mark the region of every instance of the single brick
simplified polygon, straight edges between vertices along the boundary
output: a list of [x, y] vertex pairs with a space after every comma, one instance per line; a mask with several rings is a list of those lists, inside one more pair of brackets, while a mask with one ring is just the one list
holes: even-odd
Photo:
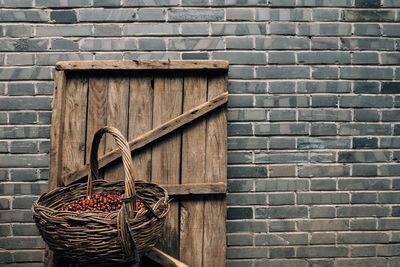
[[255, 240], [255, 245], [258, 246], [275, 246], [296, 245], [307, 245], [308, 243], [308, 235], [305, 233], [287, 233], [289, 234], [282, 233], [266, 234], [262, 233], [264, 234], [256, 234], [254, 238]]
[[380, 118], [378, 110], [377, 110], [358, 109], [354, 110], [354, 121], [358, 122], [362, 121], [367, 122], [375, 122], [379, 121], [379, 117]]
[[209, 25], [205, 23], [189, 23], [191, 24], [184, 23], [186, 24], [182, 24], [181, 29], [182, 35], [188, 35], [192, 36], [199, 35], [205, 35], [205, 36], [209, 35]]
[[253, 177], [255, 178], [259, 177], [260, 178], [267, 177], [267, 168], [263, 166], [232, 166], [228, 167], [228, 177], [233, 178], [244, 178], [249, 177], [249, 178]]
[[165, 21], [166, 19], [166, 9], [156, 8], [147, 8], [143, 9], [138, 9], [137, 14], [138, 21]]
[[244, 110], [234, 109], [230, 109], [228, 112], [228, 120], [231, 121], [265, 121], [266, 119], [266, 111], [262, 109], [248, 109]]
[[283, 37], [279, 36], [273, 37], [268, 36], [264, 37], [256, 37], [255, 43], [257, 49], [280, 50], [296, 50], [309, 49], [310, 47], [310, 42], [309, 38], [303, 37]]
[[389, 235], [386, 233], [374, 232], [352, 233], [340, 233], [340, 231], [337, 235], [337, 242], [341, 244], [361, 244], [382, 243], [388, 243], [389, 241]]
[[337, 125], [333, 123], [313, 123], [311, 126], [311, 135], [314, 136], [333, 136], [337, 134]]
[[239, 108], [252, 107], [254, 106], [253, 101], [254, 103], [253, 96], [251, 95], [230, 95], [228, 101], [228, 107], [233, 108]]
[[350, 64], [351, 60], [350, 55], [351, 57], [351, 54], [347, 52], [329, 52], [323, 51], [325, 52], [301, 52], [297, 53], [298, 62], [301, 64]]
[[275, 179], [261, 180], [256, 180], [256, 191], [261, 192], [267, 192], [288, 191], [308, 191], [309, 189], [309, 181], [304, 179], [288, 179], [279, 178]]
[[338, 38], [336, 37], [311, 37], [311, 48], [314, 50], [337, 50], [339, 47], [338, 42]]
[[340, 149], [351, 148], [350, 146], [351, 140], [346, 138], [336, 138], [314, 137], [311, 137], [307, 138], [298, 138], [297, 141], [297, 149], [302, 150], [308, 150], [313, 149], [311, 150], [333, 149]]
[[236, 193], [231, 193], [227, 195], [227, 201], [228, 205], [233, 206], [254, 205], [266, 205], [267, 203], [267, 194], [263, 193], [254, 193], [250, 194]]
[[291, 149], [295, 149], [296, 147], [296, 142], [295, 138], [286, 138], [276, 137], [272, 137], [270, 138], [269, 139], [269, 148], [272, 150]]
[[377, 168], [377, 166], [375, 165], [368, 165], [362, 164], [364, 165], [353, 165], [352, 170], [352, 176], [370, 177], [374, 177], [378, 175]]
[[271, 164], [278, 163], [284, 164], [282, 163], [300, 163], [307, 162], [308, 160], [308, 153], [300, 152], [292, 153], [294, 152], [286, 153], [280, 153], [260, 152], [256, 152], [255, 155], [255, 163], [267, 163]]
[[290, 232], [295, 231], [295, 221], [291, 221], [279, 220], [277, 221], [269, 220], [268, 226], [269, 232]]
[[355, 23], [353, 27], [354, 27], [354, 34], [358, 36], [380, 36], [381, 34], [381, 29], [379, 24], [375, 24]]
[[50, 17], [51, 21], [55, 22], [56, 23], [76, 23], [77, 21], [77, 16], [75, 11], [73, 10], [53, 10], [52, 12], [51, 10]]
[[312, 107], [337, 107], [338, 105], [338, 97], [334, 95], [315, 95], [311, 96], [312, 103]]
[[311, 190], [322, 191], [332, 191], [336, 190], [336, 180], [330, 179], [315, 179], [315, 178], [311, 180]]
[[376, 124], [370, 123], [366, 125], [367, 124], [361, 123], [345, 123], [340, 126], [339, 133], [341, 135], [391, 135], [391, 129], [390, 125], [382, 124]]
[[313, 219], [322, 218], [334, 218], [335, 216], [335, 209], [334, 207], [320, 206], [314, 206], [310, 207], [310, 218], [315, 218]]
[[269, 120], [272, 121], [295, 121], [296, 119], [296, 111], [294, 110], [271, 110], [269, 113]]
[[339, 10], [337, 9], [329, 8], [331, 9], [326, 9], [314, 7], [312, 10], [313, 17], [315, 21], [338, 21], [339, 19]]
[[381, 138], [380, 148], [400, 148], [400, 137], [383, 137], [385, 138]]
[[377, 229], [377, 219], [373, 218], [375, 219], [366, 218], [368, 219], [362, 218], [355, 218], [350, 221], [350, 229], [354, 231], [363, 231], [370, 230], [372, 231]]
[[317, 109], [303, 109], [299, 110], [299, 115], [298, 120], [301, 121], [351, 121], [351, 112], [348, 110], [337, 110]]
[[268, 250], [266, 247], [231, 247], [227, 249], [227, 257], [231, 259], [238, 258], [245, 258], [243, 257], [252, 258], [264, 258]]
[[383, 65], [399, 65], [400, 63], [400, 53], [381, 53], [381, 61]]
[[400, 35], [399, 30], [399, 26], [396, 22], [396, 24], [383, 24], [382, 29], [382, 34], [383, 36], [394, 37], [399, 37]]
[[354, 52], [352, 56], [352, 63], [355, 65], [378, 65], [380, 64], [379, 59], [379, 54], [374, 52]]
[[336, 153], [334, 152], [311, 152], [310, 155], [310, 163], [332, 163], [336, 162]]
[[29, 10], [7, 9], [3, 9], [1, 10], [0, 11], [0, 21], [3, 22], [21, 22], [25, 23], [32, 22], [45, 22], [49, 21], [49, 15], [47, 10]]
[[254, 48], [254, 43], [253, 39], [255, 38], [245, 36], [241, 37], [235, 37], [237, 36], [233, 37], [226, 37], [225, 40], [226, 44], [226, 48], [227, 50], [234, 49], [250, 49]]
[[227, 8], [226, 11], [226, 19], [229, 21], [252, 21], [254, 18], [254, 9], [248, 8]]
[[297, 3], [298, 6], [303, 6], [312, 7], [316, 6], [333, 7], [348, 7], [352, 6], [352, 1], [350, 0], [335, 0], [334, 2], [329, 0], [298, 0]]
[[382, 217], [389, 216], [390, 211], [390, 207], [376, 206], [343, 206], [337, 208], [337, 216], [340, 217]]
[[273, 194], [269, 194], [268, 197], [268, 203], [270, 206], [289, 205], [294, 205], [295, 203], [295, 195], [292, 193], [277, 193]]
[[228, 164], [241, 164], [252, 163], [253, 159], [253, 155], [252, 152], [245, 152], [233, 151], [229, 151], [228, 154]]
[[253, 133], [252, 124], [248, 123], [228, 123], [228, 136], [236, 136], [249, 135], [253, 135]]
[[171, 21], [222, 21], [224, 17], [224, 10], [222, 9], [215, 9], [193, 8], [189, 9], [183, 8], [173, 8], [169, 10], [168, 15], [168, 20]]
[[379, 8], [381, 5], [381, 0], [355, 0], [355, 4], [354, 5], [355, 7], [370, 8]]
[[266, 57], [266, 53], [262, 52], [229, 52], [223, 51], [225, 52], [215, 52], [212, 54], [214, 59], [219, 59], [228, 60], [230, 64], [251, 65], [259, 65], [266, 64], [267, 60]]
[[238, 137], [228, 137], [228, 146], [229, 150], [233, 150], [238, 149], [238, 150], [245, 149], [264, 149], [268, 148], [267, 143], [267, 138], [263, 137], [244, 137], [246, 138]]
[[13, 207], [13, 209], [29, 209], [31, 208], [34, 201], [37, 200], [37, 197], [15, 197], [12, 203]]
[[281, 35], [295, 35], [296, 33], [296, 25], [293, 23], [275, 22], [271, 22], [269, 25], [268, 30], [269, 34], [274, 35], [272, 34]]
[[13, 235], [16, 236], [35, 236], [39, 235], [39, 232], [35, 224], [25, 223], [21, 223], [23, 224], [13, 224], [12, 227]]
[[120, 9], [116, 8], [90, 8], [88, 9], [80, 9], [78, 15], [78, 20], [81, 22], [95, 22], [114, 21], [118, 22], [131, 21], [136, 21], [137, 11], [138, 10], [129, 8]]
[[93, 5], [96, 6], [102, 6], [111, 7], [118, 6], [116, 7], [120, 6], [120, 0], [93, 0]]
[[278, 207], [260, 208], [256, 208], [255, 213], [255, 218], [258, 219], [263, 219], [265, 218], [274, 219], [283, 218], [281, 219], [294, 218], [306, 218], [308, 215], [308, 211], [306, 207], [299, 206], [293, 207], [295, 206], [290, 206], [286, 207]]
[[400, 82], [383, 82], [382, 84], [382, 88], [381, 93], [384, 94], [396, 94], [400, 92]]
[[[2, 26], [2, 27], [4, 31], [4, 36], [9, 37], [20, 37], [18, 38], [25, 37], [32, 37], [33, 35], [33, 25], [4, 25], [6, 26]], [[1, 36], [1, 32], [0, 34]]]
[[384, 190], [389, 189], [391, 188], [390, 184], [390, 180], [386, 179], [374, 179], [374, 180], [362, 178], [360, 179], [349, 179], [341, 180], [341, 178], [338, 182], [338, 188], [341, 190]]
[[270, 248], [269, 253], [270, 258], [289, 258], [294, 257], [295, 253], [294, 248], [292, 247], [278, 247], [276, 248]]
[[301, 177], [336, 177], [340, 177], [349, 176], [350, 174], [350, 170], [349, 166], [339, 165], [310, 165], [306, 166], [299, 166], [298, 169], [298, 176]]
[[351, 38], [349, 38], [345, 37], [341, 38], [341, 48], [344, 50], [371, 50], [375, 51], [376, 50], [381, 51], [390, 50], [394, 50], [395, 44], [394, 40], [382, 38]]
[[331, 244], [335, 244], [335, 234], [333, 233], [312, 233], [311, 235], [310, 244], [312, 245]]
[[309, 105], [309, 98], [305, 96], [279, 96], [262, 95], [258, 96], [255, 96], [255, 102], [257, 107], [274, 107], [278, 108], [289, 107], [308, 107]]
[[342, 15], [343, 21], [358, 21], [362, 22], [377, 21], [394, 21], [395, 19], [395, 12], [392, 10], [368, 10], [356, 9], [354, 10], [344, 10], [342, 11]]
[[330, 246], [319, 246], [301, 247], [297, 248], [297, 256], [303, 258], [327, 257], [346, 257], [348, 254], [349, 249], [347, 247], [332, 245]]
[[275, 51], [273, 52], [269, 52], [268, 55], [268, 63], [271, 64], [285, 64], [292, 65], [296, 63], [295, 53], [291, 52], [279, 52]]
[[340, 78], [345, 79], [374, 79], [381, 80], [381, 79], [385, 80], [389, 79], [393, 79], [393, 69], [389, 68], [382, 68], [376, 69], [378, 68], [360, 67], [341, 67], [340, 70]]
[[[292, 81], [270, 81], [268, 84], [268, 89], [269, 93], [275, 94], [284, 93], [294, 93], [296, 88], [296, 83]], [[270, 60], [270, 56], [269, 54], [269, 58]]]
[[353, 84], [353, 89], [354, 93], [358, 94], [361, 93], [379, 93], [380, 89], [380, 83], [378, 82], [372, 82], [358, 81], [354, 81]]
[[9, 83], [8, 86], [8, 95], [17, 96], [21, 96], [34, 95], [35, 89], [34, 90], [34, 85], [31, 83]]
[[253, 236], [250, 234], [228, 234], [227, 237], [227, 245], [230, 246], [249, 246], [253, 245]]
[[358, 138], [354, 137], [353, 140], [353, 148], [355, 149], [372, 148], [378, 148], [378, 140], [377, 138], [369, 137], [364, 137]]
[[254, 182], [251, 180], [229, 180], [228, 183], [228, 192], [247, 192], [254, 191]]
[[37, 120], [37, 116], [36, 112], [10, 112], [9, 115], [9, 120], [10, 124], [35, 124]]
[[43, 250], [20, 250], [22, 251], [17, 251], [13, 252], [13, 255], [14, 261], [18, 263], [19, 262], [40, 262], [44, 261], [44, 257], [45, 253]]
[[315, 205], [326, 204], [346, 204], [350, 203], [349, 194], [347, 193], [330, 193], [325, 192], [321, 193], [298, 193], [297, 196], [297, 204], [308, 204], [312, 205], [317, 204]]
[[351, 83], [346, 81], [298, 81], [297, 85], [298, 87], [298, 92], [301, 93], [346, 93], [351, 91]]
[[301, 35], [314, 36], [350, 36], [351, 34], [351, 26], [350, 24], [328, 23], [317, 23], [313, 22], [315, 23], [306, 23], [302, 24], [302, 23], [298, 25], [298, 35], [303, 36]]
[[59, 39], [51, 39], [51, 50], [56, 51], [78, 51], [79, 49], [79, 43], [75, 40], [61, 38]]
[[241, 232], [248, 233], [255, 233], [266, 232], [268, 228], [268, 225], [266, 221], [228, 221], [227, 224], [227, 232], [230, 233], [243, 233]]
[[224, 44], [223, 39], [218, 37], [196, 38], [192, 37], [194, 38], [172, 38], [168, 39], [168, 49], [173, 50], [215, 50], [222, 49], [224, 48]]
[[302, 123], [258, 123], [256, 124], [255, 125], [255, 130], [254, 130], [256, 135], [304, 135], [308, 134], [308, 124]]
[[34, 141], [22, 141], [12, 140], [10, 143], [10, 152], [14, 154], [34, 154], [38, 152], [38, 147], [36, 142]]
[[229, 207], [227, 210], [227, 218], [228, 220], [239, 219], [249, 219], [253, 218], [253, 209], [249, 207]]
[[319, 219], [315, 220], [315, 219], [310, 220], [306, 219], [307, 220], [300, 220], [297, 222], [298, 230], [301, 231], [309, 231], [313, 232], [318, 231], [342, 231], [349, 230], [349, 220], [345, 219], [332, 219], [334, 220], [326, 219]]
[[335, 263], [335, 267], [339, 267], [358, 266], [389, 266], [388, 259], [386, 258], [375, 258], [370, 257], [366, 258], [353, 258], [341, 259], [337, 259]]
[[338, 162], [388, 162], [390, 159], [390, 153], [386, 151], [339, 151], [338, 154]]

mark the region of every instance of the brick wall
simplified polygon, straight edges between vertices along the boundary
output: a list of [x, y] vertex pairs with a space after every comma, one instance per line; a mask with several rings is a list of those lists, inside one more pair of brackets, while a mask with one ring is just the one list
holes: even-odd
[[400, 260], [400, 203], [400, 136], [400, 38], [400, 1], [396, 0], [58, 0], [0, 0], [0, 265], [9, 263], [13, 266], [42, 266], [44, 245], [31, 221], [30, 203], [41, 193], [47, 191], [49, 139], [52, 92], [52, 71], [57, 60], [143, 59], [228, 59], [231, 65], [229, 75], [229, 129], [228, 261], [228, 266], [297, 266], [400, 266]]

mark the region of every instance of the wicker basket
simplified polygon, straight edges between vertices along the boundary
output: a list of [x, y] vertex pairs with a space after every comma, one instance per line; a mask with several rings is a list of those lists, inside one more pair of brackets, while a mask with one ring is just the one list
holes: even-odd
[[[32, 206], [33, 217], [41, 235], [52, 251], [58, 256], [80, 263], [93, 263], [116, 262], [120, 263], [138, 260], [138, 256], [152, 248], [158, 240], [165, 217], [169, 209], [168, 196], [166, 190], [155, 184], [142, 181], [133, 181], [133, 168], [129, 146], [126, 140], [118, 130], [112, 127], [103, 127], [94, 135], [91, 151], [90, 167], [91, 171], [88, 177], [87, 184], [75, 184], [65, 187], [58, 188], [42, 195]], [[121, 151], [125, 175], [125, 181], [117, 182], [93, 181], [93, 178], [99, 178], [97, 152], [100, 140], [104, 132], [112, 135]], [[99, 193], [119, 193], [132, 200], [140, 199], [147, 205], [139, 210], [135, 210], [135, 201], [125, 201], [121, 209], [114, 212], [82, 212], [62, 211], [67, 204], [83, 197]]]

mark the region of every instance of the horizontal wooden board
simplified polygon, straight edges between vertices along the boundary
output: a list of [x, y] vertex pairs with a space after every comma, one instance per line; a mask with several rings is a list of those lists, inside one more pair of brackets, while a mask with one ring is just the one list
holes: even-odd
[[179, 69], [184, 70], [200, 70], [198, 69], [207, 70], [228, 70], [228, 61], [220, 60], [198, 60], [194, 61], [188, 60], [157, 61], [150, 60], [146, 61], [129, 60], [121, 61], [105, 60], [103, 61], [61, 61], [56, 63], [56, 70], [155, 70], [153, 69], [162, 70], [168, 69], [175, 70]]

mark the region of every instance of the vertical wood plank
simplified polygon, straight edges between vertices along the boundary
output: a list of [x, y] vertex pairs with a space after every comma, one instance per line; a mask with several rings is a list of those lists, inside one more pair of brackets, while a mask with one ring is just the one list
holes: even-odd
[[[165, 138], [154, 146], [152, 152], [152, 182], [163, 184], [177, 184], [180, 180], [180, 164], [181, 138], [180, 131]], [[154, 94], [153, 117], [153, 126], [156, 127], [170, 119], [174, 118], [182, 113], [182, 98], [183, 82], [182, 78], [176, 76], [174, 77], [162, 76], [164, 77], [156, 77], [154, 81]], [[174, 257], [179, 257], [179, 203], [171, 203], [170, 209], [164, 226], [163, 235], [160, 240], [160, 247], [162, 251]]]
[[[152, 129], [153, 119], [153, 90], [152, 85], [153, 81], [153, 77], [149, 75], [143, 76], [136, 75], [131, 77], [130, 82], [129, 115], [128, 140], [132, 140], [142, 134]], [[135, 175], [135, 178], [147, 181], [150, 181], [151, 177], [151, 159], [152, 157], [151, 148], [146, 148], [133, 152], [133, 163]]]
[[[106, 126], [107, 120], [107, 104], [108, 88], [107, 77], [103, 74], [97, 73], [95, 74], [91, 74], [89, 78], [88, 106], [86, 137], [86, 162], [90, 162], [90, 152], [92, 140], [95, 133], [100, 127]], [[99, 144], [98, 155], [99, 156], [103, 155], [105, 151], [105, 139], [103, 138]], [[103, 178], [102, 177], [101, 173], [99, 178]]]
[[[203, 243], [205, 244], [203, 248], [203, 266], [226, 266], [226, 196], [207, 196], [204, 209], [204, 232]], [[222, 107], [212, 112], [207, 120], [206, 156], [206, 163], [205, 168], [206, 172], [206, 176], [205, 182], [227, 182], [227, 126], [226, 109]], [[227, 80], [225, 75], [221, 74], [210, 74], [208, 80], [208, 99], [209, 99], [227, 90]]]
[[[203, 266], [202, 260], [203, 260], [202, 254], [204, 245], [203, 240], [204, 204], [203, 197], [198, 197], [194, 200], [186, 200], [181, 202], [181, 222], [180, 237], [181, 241], [180, 246], [180, 259], [189, 265], [195, 267]], [[182, 138], [182, 183], [202, 183], [205, 179], [205, 159], [206, 121], [202, 117], [200, 120], [188, 126], [183, 133]], [[207, 98], [207, 79], [205, 75], [197, 75], [193, 74], [184, 77], [184, 100], [183, 109], [185, 111], [205, 102]]]
[[[109, 77], [106, 82], [108, 90], [107, 94], [106, 121], [106, 125], [116, 127], [126, 138], [128, 133], [128, 123], [129, 101], [129, 76], [125, 75], [115, 75]], [[108, 181], [116, 181], [124, 179], [124, 172], [122, 163], [120, 160], [106, 167], [104, 174], [104, 179]], [[116, 144], [114, 140], [111, 135], [105, 135], [105, 153], [110, 151], [116, 148]]]
[[[64, 96], [66, 81], [66, 76], [64, 71], [56, 71], [55, 74], [53, 100], [52, 124], [51, 128], [50, 145], [49, 170], [49, 179], [48, 184], [49, 190], [54, 189], [62, 184], [60, 173], [61, 173], [62, 163], [62, 145], [63, 135], [62, 137], [64, 122], [64, 115], [65, 109]], [[53, 266], [54, 260], [53, 253], [46, 244], [46, 249], [44, 261], [44, 265], [47, 267]]]

